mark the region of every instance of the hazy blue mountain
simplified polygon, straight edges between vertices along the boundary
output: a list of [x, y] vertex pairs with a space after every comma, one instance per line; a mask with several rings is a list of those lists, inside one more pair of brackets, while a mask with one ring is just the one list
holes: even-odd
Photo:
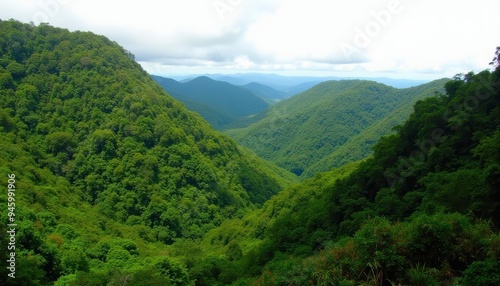
[[[277, 90], [284, 91], [292, 87], [300, 85], [307, 82], [314, 82], [318, 83], [323, 81], [330, 80], [339, 79], [335, 77], [322, 77], [300, 76], [286, 76], [274, 74], [269, 74], [250, 73], [246, 74], [218, 75], [206, 75], [215, 79], [228, 82], [234, 84], [242, 85], [254, 82], [262, 84], [273, 88]], [[291, 96], [292, 94], [288, 94]]]
[[184, 103], [188, 109], [197, 112], [205, 118], [214, 127], [218, 129], [224, 129], [239, 120], [245, 119], [265, 110], [269, 105], [264, 99], [256, 95], [248, 89], [225, 82], [217, 81], [205, 76], [198, 77], [186, 82], [179, 82], [172, 79], [156, 76], [152, 76], [154, 80], [160, 84], [164, 89], [177, 99]]
[[[219, 81], [224, 81], [236, 85], [245, 85], [254, 82], [268, 86], [280, 91], [285, 91], [291, 96], [304, 91], [318, 83], [329, 80], [353, 80], [358, 79], [365, 80], [369, 80], [388, 85], [397, 88], [405, 88], [417, 86], [429, 82], [429, 80], [397, 79], [385, 77], [372, 78], [368, 77], [346, 77], [324, 76], [287, 76], [274, 74], [252, 73], [238, 73], [236, 74], [212, 74], [196, 75], [174, 76], [169, 76], [169, 77], [182, 82], [190, 80], [200, 76], [206, 76]], [[298, 88], [299, 92], [295, 93], [291, 92], [296, 86], [299, 87], [303, 84], [307, 87], [303, 89]]]

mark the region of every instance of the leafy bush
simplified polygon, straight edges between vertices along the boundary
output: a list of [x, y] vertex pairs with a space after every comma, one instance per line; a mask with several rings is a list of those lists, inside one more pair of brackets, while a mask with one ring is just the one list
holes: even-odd
[[473, 263], [464, 271], [463, 276], [463, 284], [473, 286], [487, 286], [500, 285], [500, 274], [499, 270], [500, 268], [500, 260], [487, 260], [485, 261], [477, 261]]

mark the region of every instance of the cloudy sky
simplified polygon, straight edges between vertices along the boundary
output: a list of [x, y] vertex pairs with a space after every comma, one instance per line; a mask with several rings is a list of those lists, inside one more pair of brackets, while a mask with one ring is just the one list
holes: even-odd
[[417, 79], [435, 79], [473, 70], [478, 71], [485, 69], [493, 56], [495, 47], [500, 45], [500, 30], [497, 19], [500, 6], [500, 0], [465, 1], [461, 0], [421, 1], [401, 0], [211, 0], [143, 0], [139, 1], [113, 0], [0, 0], [0, 19], [15, 19], [25, 22], [45, 22], [72, 30], [90, 31], [107, 36], [133, 53], [144, 68], [152, 74], [171, 75], [210, 73], [261, 72], [294, 75], [320, 75], [352, 77], [385, 77]]

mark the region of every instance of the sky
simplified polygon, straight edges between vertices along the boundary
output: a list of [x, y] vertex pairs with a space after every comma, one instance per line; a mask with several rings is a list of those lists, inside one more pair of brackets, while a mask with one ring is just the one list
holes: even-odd
[[212, 73], [244, 73], [255, 72], [294, 75], [357, 77], [383, 77], [428, 80], [453, 76], [458, 73], [478, 72], [487, 68], [494, 55], [495, 48], [500, 45], [500, 29], [496, 20], [500, 9], [500, 0], [465, 1], [461, 0], [353, 0], [349, 1], [323, 0], [145, 0], [137, 1], [117, 0], [0, 0], [0, 20], [14, 19], [35, 24], [42, 22], [71, 30], [91, 31], [108, 37], [133, 53], [144, 69], [152, 74], [165, 76]]

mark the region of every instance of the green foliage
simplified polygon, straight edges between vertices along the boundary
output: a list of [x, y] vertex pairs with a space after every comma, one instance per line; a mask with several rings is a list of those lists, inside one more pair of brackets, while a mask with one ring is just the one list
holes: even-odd
[[75, 147], [76, 143], [73, 135], [67, 132], [55, 132], [46, 136], [46, 144], [49, 150], [53, 153], [63, 152], [67, 152], [71, 150], [71, 148]]
[[73, 274], [78, 271], [89, 272], [89, 263], [86, 255], [81, 248], [77, 247], [71, 247], [68, 249], [64, 250], [61, 260], [61, 274], [65, 275], [68, 274]]
[[431, 268], [431, 269], [418, 265], [414, 268], [412, 268], [407, 271], [408, 280], [411, 285], [420, 286], [435, 286], [439, 285], [439, 282], [437, 278], [438, 274], [438, 270]]
[[167, 257], [163, 257], [158, 259], [154, 263], [154, 265], [158, 270], [161, 275], [169, 281], [171, 285], [180, 286], [185, 285], [189, 285], [190, 282], [187, 271], [178, 263], [172, 260]]
[[[473, 270], [464, 271], [464, 279], [468, 274], [472, 277], [497, 277], [486, 275], [492, 273], [496, 262], [490, 261], [488, 267], [478, 268], [473, 261], [487, 257], [489, 252], [493, 246], [491, 239], [494, 234], [488, 225], [481, 222], [473, 223], [465, 216], [457, 214], [444, 215], [438, 214], [432, 216], [422, 215], [403, 223], [390, 223], [387, 219], [377, 218], [367, 221], [353, 237], [343, 239], [302, 261], [291, 261], [285, 257], [281, 258], [266, 265], [266, 269], [257, 281], [257, 285], [267, 285], [264, 281], [281, 281], [285, 276], [290, 280], [282, 285], [295, 284], [289, 279], [303, 279], [298, 284], [310, 283], [314, 285], [386, 285], [390, 284], [403, 285], [448, 285], [461, 280], [461, 272], [466, 268], [460, 268], [456, 264], [469, 265]], [[428, 229], [423, 233], [416, 234], [422, 226]], [[445, 241], [454, 242], [449, 245], [443, 245]], [[453, 230], [440, 232], [445, 227]], [[429, 233], [429, 229], [436, 230], [433, 234]], [[417, 240], [426, 238], [420, 244]], [[473, 244], [481, 240], [482, 244]], [[476, 284], [480, 285], [496, 285], [494, 284]], [[484, 272], [478, 273], [479, 269]]]
[[500, 265], [500, 261], [496, 260], [488, 260], [484, 261], [477, 261], [473, 263], [464, 271], [463, 284], [466, 285], [477, 286], [498, 285], [500, 282], [500, 275], [498, 271]]
[[[202, 257], [202, 262], [198, 262], [192, 271], [192, 275], [200, 282], [200, 276], [214, 277], [199, 285], [213, 285], [223, 277], [229, 278], [235, 276], [231, 273], [238, 273], [237, 278], [245, 279], [253, 275], [259, 274], [267, 263], [274, 260], [277, 265], [281, 265], [280, 259], [289, 255], [296, 257], [303, 257], [317, 250], [324, 248], [328, 240], [332, 239], [335, 229], [328, 224], [328, 211], [327, 207], [329, 196], [328, 191], [335, 183], [339, 179], [348, 175], [352, 170], [356, 168], [357, 164], [351, 164], [324, 174], [318, 174], [315, 178], [308, 180], [301, 184], [289, 187], [278, 194], [265, 203], [261, 208], [248, 213], [243, 218], [226, 221], [219, 227], [209, 232], [203, 239], [202, 248], [206, 253]], [[214, 259], [211, 255], [215, 254], [222, 258]], [[199, 266], [204, 269], [201, 275]], [[212, 261], [209, 265], [204, 263]]]

